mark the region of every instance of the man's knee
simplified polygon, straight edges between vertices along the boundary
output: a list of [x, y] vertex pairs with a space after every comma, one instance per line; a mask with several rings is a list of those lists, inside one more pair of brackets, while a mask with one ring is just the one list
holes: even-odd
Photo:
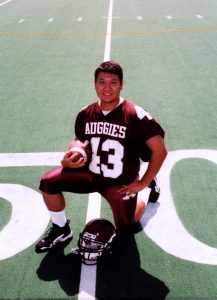
[[43, 176], [42, 176], [40, 180], [39, 189], [43, 192], [48, 194], [52, 193], [50, 191], [50, 180]]
[[43, 175], [40, 180], [39, 189], [43, 192], [49, 194], [57, 194], [59, 191], [57, 189], [58, 184], [57, 186], [56, 180], [54, 174], [52, 174], [52, 170]]

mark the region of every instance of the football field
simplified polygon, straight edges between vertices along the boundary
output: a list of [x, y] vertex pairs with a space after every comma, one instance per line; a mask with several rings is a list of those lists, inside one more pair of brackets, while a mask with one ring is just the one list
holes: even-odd
[[[217, 153], [217, 0], [4, 0], [0, 0], [0, 219], [0, 299], [188, 299], [217, 299]], [[166, 131], [165, 139], [169, 155], [157, 177], [162, 194], [156, 204], [149, 204], [141, 220], [143, 230], [135, 234], [133, 239], [123, 241], [119, 246], [119, 255], [108, 263], [100, 263], [96, 266], [84, 266], [70, 251], [76, 246], [79, 234], [88, 220], [100, 216], [113, 222], [111, 211], [106, 201], [97, 194], [83, 195], [65, 193], [67, 204], [67, 213], [75, 238], [63, 249], [58, 247], [49, 253], [36, 254], [34, 250], [36, 242], [50, 226], [49, 216], [38, 189], [40, 177], [44, 172], [60, 164], [60, 160], [68, 144], [73, 139], [75, 117], [80, 109], [96, 100], [93, 72], [102, 61], [111, 59], [119, 61], [124, 70], [124, 88], [121, 95], [147, 109]]]

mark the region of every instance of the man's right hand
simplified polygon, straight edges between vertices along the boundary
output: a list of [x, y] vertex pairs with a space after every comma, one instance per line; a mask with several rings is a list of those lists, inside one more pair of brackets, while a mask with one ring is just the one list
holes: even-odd
[[80, 168], [84, 166], [85, 164], [84, 158], [82, 157], [81, 157], [78, 159], [77, 160], [78, 154], [76, 153], [72, 153], [70, 150], [66, 152], [65, 153], [62, 160], [61, 161], [62, 166], [66, 168]]

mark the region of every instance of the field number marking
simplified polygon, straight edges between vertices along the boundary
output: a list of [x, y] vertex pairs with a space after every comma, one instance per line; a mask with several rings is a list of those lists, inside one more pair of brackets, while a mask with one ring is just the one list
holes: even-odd
[[[217, 249], [209, 246], [201, 242], [194, 237], [187, 231], [176, 213], [170, 188], [170, 174], [172, 169], [178, 161], [189, 158], [205, 159], [217, 164], [217, 151], [213, 150], [204, 150], [194, 149], [192, 150], [179, 150], [170, 152], [161, 170], [158, 175], [158, 181], [161, 188], [161, 195], [158, 204], [149, 204], [145, 213], [141, 221], [146, 235], [165, 251], [179, 258], [203, 264], [217, 265]], [[12, 206], [12, 214], [9, 222], [0, 233], [0, 260], [11, 257], [24, 250], [35, 242], [45, 230], [48, 224], [49, 216], [39, 193], [22, 185], [6, 184], [0, 184], [0, 197], [9, 201]], [[0, 154], [0, 167], [43, 166], [47, 165], [52, 166], [58, 165], [63, 153], [4, 153]], [[87, 219], [93, 218], [90, 213]], [[16, 240], [11, 247], [11, 241]], [[151, 217], [155, 212], [157, 216]], [[8, 241], [8, 236], [10, 236], [10, 244]]]

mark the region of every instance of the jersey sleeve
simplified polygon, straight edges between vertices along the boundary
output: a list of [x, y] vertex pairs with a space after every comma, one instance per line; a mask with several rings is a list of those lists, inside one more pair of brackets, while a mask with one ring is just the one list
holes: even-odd
[[78, 139], [82, 141], [85, 141], [85, 120], [83, 115], [83, 111], [80, 111], [77, 116], [75, 122], [75, 134]]
[[163, 137], [164, 139], [165, 133], [163, 129], [157, 121], [156, 121], [151, 117], [146, 117], [146, 116], [141, 120], [139, 122], [139, 130], [138, 128], [139, 136], [139, 142], [138, 140], [139, 148], [139, 155], [142, 160], [146, 162], [148, 162], [150, 159], [151, 155], [151, 151], [148, 146], [147, 144], [147, 140], [155, 136], [159, 135]]
[[147, 120], [147, 118], [145, 119], [141, 127], [142, 130], [144, 130], [144, 137], [146, 142], [149, 138], [150, 138], [157, 135], [161, 135], [164, 139], [165, 133], [164, 131], [158, 122], [153, 119]]

